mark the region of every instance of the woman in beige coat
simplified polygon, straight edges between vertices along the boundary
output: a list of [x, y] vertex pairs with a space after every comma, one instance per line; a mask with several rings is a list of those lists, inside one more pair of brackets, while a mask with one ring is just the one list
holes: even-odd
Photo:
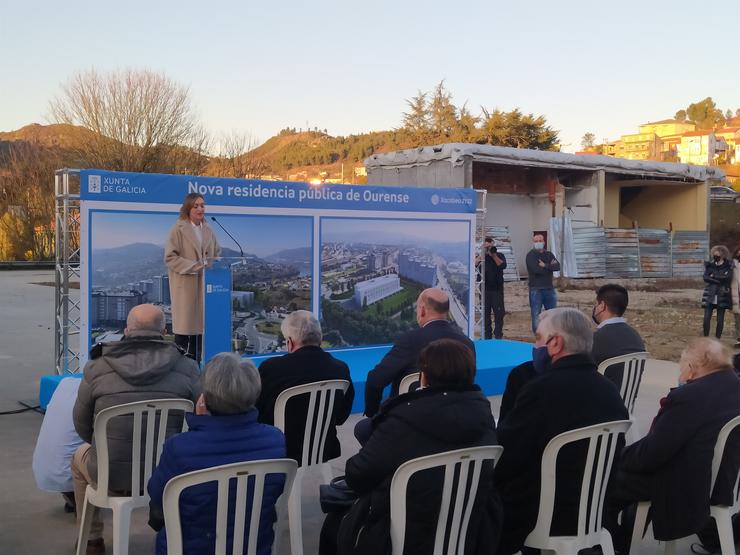
[[735, 347], [740, 349], [740, 244], [734, 250], [732, 255], [733, 273], [733, 278], [731, 283], [732, 309], [734, 317], [735, 327], [735, 334], [736, 340]]
[[191, 193], [186, 196], [180, 209], [180, 217], [170, 231], [165, 248], [165, 261], [168, 271], [172, 311], [172, 324], [175, 341], [192, 358], [200, 362], [202, 348], [204, 292], [203, 287], [203, 269], [211, 258], [219, 256], [221, 249], [211, 228], [205, 221], [205, 203], [203, 197], [196, 193]]

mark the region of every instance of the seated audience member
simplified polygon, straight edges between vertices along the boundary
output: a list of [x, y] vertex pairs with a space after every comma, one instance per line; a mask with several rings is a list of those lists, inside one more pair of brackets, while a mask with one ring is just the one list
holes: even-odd
[[71, 466], [71, 460], [76, 450], [83, 442], [75, 430], [72, 415], [81, 379], [69, 377], [61, 380], [55, 390], [47, 406], [37, 440], [32, 460], [32, 468], [38, 488], [45, 491], [61, 493], [65, 501], [65, 511], [71, 512], [75, 511], [75, 506]]
[[[166, 555], [167, 548], [162, 509], [164, 488], [169, 480], [181, 474], [227, 464], [285, 457], [285, 440], [281, 431], [271, 426], [258, 423], [255, 402], [260, 392], [259, 375], [253, 363], [230, 353], [222, 353], [215, 356], [205, 365], [202, 381], [202, 393], [196, 406], [196, 414], [186, 416], [189, 431], [171, 437], [165, 442], [160, 461], [148, 484], [150, 499], [150, 525], [157, 530], [156, 551], [157, 555]], [[184, 554], [214, 553], [216, 537], [217, 488], [215, 482], [184, 489], [179, 502], [182, 527]], [[284, 478], [276, 475], [266, 477], [258, 532], [257, 555], [269, 555], [272, 549], [276, 502], [283, 490]], [[244, 548], [246, 548], [249, 534], [250, 512], [246, 513]], [[233, 545], [233, 527], [229, 525], [226, 546]], [[231, 502], [227, 521], [232, 523], [235, 505]], [[231, 483], [230, 498], [237, 488]]]
[[[94, 417], [103, 409], [127, 403], [152, 399], [172, 398], [197, 399], [199, 370], [196, 362], [188, 357], [172, 342], [164, 340], [165, 318], [161, 309], [151, 304], [135, 306], [129, 313], [122, 341], [98, 344], [92, 350], [84, 371], [73, 413], [75, 429], [85, 443], [76, 450], [72, 462], [72, 470], [79, 525], [87, 485], [97, 483], [97, 463], [93, 432]], [[114, 491], [128, 491], [131, 487], [131, 438], [133, 431], [133, 419], [116, 419], [108, 425], [109, 488]], [[103, 553], [105, 549], [102, 536], [103, 524], [95, 508], [87, 553]], [[168, 432], [173, 433], [179, 431], [173, 418]]]
[[365, 387], [365, 415], [371, 417], [378, 413], [384, 388], [392, 383], [391, 397], [397, 395], [399, 383], [403, 377], [418, 370], [417, 359], [421, 350], [434, 340], [445, 338], [454, 339], [463, 343], [470, 349], [475, 357], [475, 350], [473, 342], [448, 320], [449, 308], [449, 296], [439, 288], [430, 288], [421, 292], [416, 302], [416, 319], [419, 327], [400, 336], [390, 350], [368, 375]]
[[[314, 382], [337, 379], [348, 381], [350, 385], [346, 393], [335, 396], [333, 420], [326, 437], [323, 460], [328, 461], [340, 456], [341, 452], [335, 427], [344, 423], [350, 414], [354, 398], [354, 391], [348, 366], [321, 348], [322, 332], [320, 324], [311, 311], [299, 310], [288, 315], [281, 324], [281, 331], [287, 343], [288, 354], [263, 361], [259, 369], [262, 385], [262, 391], [256, 403], [261, 423], [274, 425], [274, 412], [276, 400], [281, 393], [289, 388]], [[286, 407], [286, 428], [287, 456], [301, 463], [305, 422], [308, 409], [308, 395], [290, 400]]]
[[[628, 419], [628, 415], [617, 389], [609, 380], [599, 374], [591, 358], [592, 340], [591, 326], [587, 317], [574, 308], [557, 308], [546, 311], [547, 316], [538, 323], [536, 336], [547, 370], [524, 386], [517, 396], [515, 405], [499, 425], [499, 438], [504, 448], [503, 455], [495, 470], [496, 485], [502, 497], [504, 509], [504, 523], [500, 551], [506, 555], [522, 550], [524, 540], [535, 526], [539, 507], [541, 476], [541, 460], [545, 447], [552, 438], [564, 432], [604, 422]], [[556, 535], [571, 535], [575, 533], [583, 465], [586, 455], [586, 450], [579, 447], [565, 449], [559, 456], [557, 492], [552, 531]]]
[[[346, 482], [360, 497], [341, 524], [339, 531], [339, 553], [383, 555], [391, 553], [389, 500], [391, 479], [401, 464], [415, 458], [461, 448], [497, 444], [495, 426], [489, 402], [474, 381], [476, 369], [472, 351], [459, 340], [441, 339], [432, 342], [420, 353], [418, 364], [421, 388], [387, 401], [375, 418], [373, 431], [366, 444], [346, 464]], [[409, 484], [406, 531], [406, 553], [431, 553], [438, 516], [436, 508], [440, 498], [442, 485], [441, 474], [433, 471], [416, 477]], [[501, 523], [499, 502], [493, 487], [491, 468], [484, 467], [468, 530], [465, 553], [495, 553]], [[327, 552], [322, 542], [322, 555]]]
[[[551, 362], [547, 354], [547, 350], [544, 344], [544, 337], [535, 337], [535, 344], [532, 349], [532, 360], [523, 363], [515, 367], [510, 371], [502, 398], [499, 416], [499, 426], [514, 406], [518, 395], [521, 390], [529, 381], [538, 376], [543, 374], [549, 367]], [[550, 311], [543, 311], [539, 316], [539, 322], [548, 317]]]
[[710, 500], [715, 503], [731, 504], [731, 489], [735, 482], [740, 454], [740, 433], [731, 434], [725, 453], [730, 453], [731, 460], [725, 458], [713, 493], [710, 497], [711, 472], [714, 448], [720, 430], [730, 420], [740, 414], [740, 380], [733, 370], [729, 355], [719, 341], [702, 337], [688, 346], [681, 356], [679, 387], [672, 389], [660, 403], [660, 408], [647, 435], [623, 451], [606, 522], [618, 550], [628, 550], [632, 532], [633, 519], [624, 520], [622, 526], [615, 525], [617, 511], [640, 501], [650, 501], [654, 536], [657, 540], [664, 541], [685, 537], [700, 531], [708, 525]]
[[597, 365], [610, 358], [645, 351], [644, 342], [637, 331], [626, 322], [624, 315], [628, 305], [628, 291], [619, 284], [606, 284], [599, 288], [596, 295], [596, 303], [592, 311], [592, 317], [597, 326], [596, 330], [593, 335], [593, 343], [592, 356]]

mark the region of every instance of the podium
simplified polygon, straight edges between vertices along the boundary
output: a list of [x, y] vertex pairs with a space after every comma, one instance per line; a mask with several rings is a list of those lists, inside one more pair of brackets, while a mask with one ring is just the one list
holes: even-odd
[[245, 265], [246, 259], [242, 257], [221, 257], [209, 259], [208, 264], [204, 270], [204, 278], [203, 282], [204, 290], [204, 320], [203, 353], [202, 359], [203, 365], [215, 355], [221, 352], [232, 352], [232, 340], [233, 304], [232, 297], [234, 268]]

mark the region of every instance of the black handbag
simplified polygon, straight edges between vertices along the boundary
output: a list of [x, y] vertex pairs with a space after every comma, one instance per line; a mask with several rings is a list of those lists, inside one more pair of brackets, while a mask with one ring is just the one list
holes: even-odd
[[346, 512], [358, 497], [357, 495], [347, 484], [344, 475], [331, 480], [330, 484], [323, 484], [319, 487], [321, 511], [326, 514], [337, 512]]

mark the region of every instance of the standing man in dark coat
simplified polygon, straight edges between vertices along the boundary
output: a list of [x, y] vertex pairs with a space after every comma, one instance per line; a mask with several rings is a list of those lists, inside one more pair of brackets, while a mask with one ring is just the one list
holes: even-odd
[[612, 534], [616, 550], [628, 550], [633, 523], [624, 521], [620, 527], [616, 525], [617, 510], [639, 501], [650, 501], [654, 536], [659, 541], [678, 539], [698, 532], [708, 524], [710, 503], [731, 504], [731, 490], [735, 483], [740, 456], [740, 432], [731, 434], [714, 491], [710, 494], [713, 453], [719, 431], [730, 420], [740, 414], [740, 380], [733, 370], [730, 358], [721, 343], [713, 339], [701, 338], [692, 343], [681, 355], [679, 387], [672, 389], [664, 399], [647, 435], [623, 451], [616, 481], [614, 498], [605, 523]]
[[372, 417], [377, 413], [380, 405], [384, 388], [392, 383], [391, 397], [397, 395], [399, 383], [405, 375], [418, 371], [417, 358], [422, 349], [432, 341], [444, 338], [456, 339], [468, 347], [475, 357], [475, 348], [473, 342], [456, 328], [448, 319], [449, 307], [449, 296], [439, 288], [430, 288], [421, 292], [416, 302], [416, 318], [419, 328], [408, 332], [398, 338], [391, 349], [377, 365], [368, 374], [365, 386], [365, 416]]
[[[259, 414], [259, 423], [274, 425], [275, 404], [280, 393], [289, 388], [314, 382], [329, 380], [346, 380], [350, 384], [348, 389], [344, 394], [338, 393], [335, 400], [333, 417], [328, 430], [322, 460], [325, 462], [340, 456], [341, 450], [336, 431], [336, 426], [343, 424], [350, 414], [354, 398], [354, 390], [348, 366], [321, 348], [322, 332], [320, 324], [311, 311], [299, 310], [291, 313], [282, 322], [281, 331], [287, 343], [288, 354], [263, 361], [259, 368], [262, 390], [256, 404]], [[287, 456], [301, 463], [304, 432], [308, 408], [308, 396], [304, 395], [293, 399], [286, 404], [286, 434]]]
[[638, 332], [628, 324], [624, 317], [629, 302], [628, 291], [623, 286], [616, 284], [606, 284], [599, 288], [596, 295], [596, 303], [592, 311], [592, 318], [597, 325], [597, 329], [594, 333], [592, 355], [597, 365], [610, 358], [645, 351], [645, 344]]
[[[628, 419], [629, 415], [614, 384], [598, 373], [590, 355], [592, 344], [591, 326], [587, 317], [574, 308], [557, 308], [547, 312], [547, 317], [542, 319], [536, 333], [544, 359], [549, 360], [549, 367], [540, 375], [528, 382], [519, 393], [514, 406], [499, 427], [499, 437], [504, 453], [495, 470], [496, 485], [501, 495], [504, 507], [504, 524], [500, 548], [502, 554], [511, 554], [521, 550], [524, 541], [536, 524], [540, 496], [542, 455], [548, 442], [560, 433], [600, 423]], [[564, 449], [558, 458], [557, 491], [552, 530], [553, 535], [572, 535], [576, 533], [583, 464], [587, 453], [583, 445]]]
[[534, 234], [533, 239], [533, 247], [526, 256], [526, 265], [528, 273], [529, 299], [531, 314], [532, 332], [536, 332], [539, 314], [542, 309], [549, 310], [557, 307], [557, 296], [553, 284], [553, 273], [560, 270], [560, 265], [553, 253], [545, 249], [545, 240], [543, 234]]
[[[471, 351], [459, 341], [442, 339], [430, 343], [419, 355], [421, 389], [399, 396], [384, 403], [373, 423], [373, 431], [367, 443], [346, 463], [346, 482], [360, 497], [342, 521], [339, 534], [339, 554], [390, 555], [390, 486], [394, 474], [400, 465], [415, 458], [466, 447], [493, 445], [497, 443], [494, 420], [489, 402], [475, 382], [475, 360]], [[415, 476], [409, 483], [407, 499], [408, 503], [404, 554], [431, 554], [438, 517], [437, 510], [442, 492], [441, 471], [428, 471]], [[472, 555], [495, 555], [501, 524], [501, 509], [493, 483], [492, 465], [484, 465], [481, 471], [479, 488], [472, 508], [464, 553]]]
[[[486, 236], [483, 244], [484, 270], [484, 290], [484, 317], [485, 339], [495, 338], [500, 340], [503, 336], [503, 324], [505, 313], [504, 290], [504, 271], [508, 265], [505, 256], [498, 252], [493, 237]], [[477, 256], [476, 265], [481, 264], [481, 259]], [[492, 312], [494, 323], [492, 327]]]

